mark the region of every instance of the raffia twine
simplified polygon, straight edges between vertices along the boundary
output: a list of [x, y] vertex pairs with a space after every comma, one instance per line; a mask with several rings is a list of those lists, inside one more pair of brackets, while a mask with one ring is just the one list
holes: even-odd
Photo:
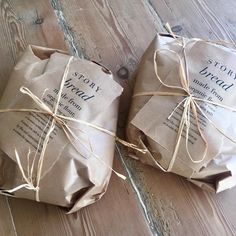
[[[224, 133], [225, 132], [216, 125], [206, 114], [200, 107], [199, 103], [205, 103], [217, 106], [231, 111], [236, 112], [236, 109], [222, 104], [210, 101], [196, 97], [193, 93], [190, 92], [189, 83], [188, 67], [185, 49], [188, 45], [188, 43], [185, 43], [184, 38], [177, 38], [175, 34], [172, 31], [168, 22], [165, 27], [169, 33], [173, 36], [173, 38], [180, 41], [180, 46], [182, 46], [182, 57], [176, 52], [172, 50], [168, 49], [159, 49], [155, 50], [153, 59], [154, 67], [155, 74], [157, 79], [161, 84], [163, 86], [171, 90], [179, 90], [179, 92], [164, 92], [158, 91], [142, 92], [134, 94], [133, 97], [144, 96], [168, 96], [183, 97], [183, 99], [178, 103], [169, 116], [168, 119], [170, 119], [179, 107], [183, 105], [183, 110], [179, 125], [175, 143], [174, 148], [171, 159], [169, 163], [167, 168], [165, 168], [157, 162], [155, 162], [160, 169], [165, 172], [170, 172], [173, 168], [178, 154], [183, 133], [186, 127], [186, 132], [185, 145], [186, 151], [189, 158], [193, 163], [200, 163], [204, 161], [206, 157], [208, 149], [208, 142], [206, 138], [201, 129], [199, 121], [199, 115], [197, 111], [199, 111], [214, 128], [225, 137], [232, 142], [236, 144], [236, 141]], [[176, 57], [179, 63], [179, 77], [181, 86], [172, 86], [164, 83], [158, 73], [157, 64], [157, 55], [163, 52], [169, 53]], [[204, 150], [203, 154], [201, 158], [195, 161], [190, 153], [188, 145], [190, 127], [191, 125], [191, 115], [190, 117], [191, 110], [197, 125], [197, 129], [204, 144]], [[222, 44], [226, 44], [226, 42], [222, 42]], [[211, 40], [206, 42], [212, 42]], [[217, 44], [221, 44], [218, 41]]]
[[[33, 172], [35, 164], [37, 154], [39, 150], [41, 139], [39, 141], [37, 149], [33, 159], [31, 167], [29, 159], [30, 155], [30, 149], [26, 156], [28, 164], [27, 169], [27, 174], [23, 167], [18, 152], [15, 148], [16, 163], [17, 163], [25, 183], [8, 190], [4, 190], [0, 191], [1, 193], [5, 194], [9, 193], [13, 193], [23, 188], [30, 190], [35, 191], [35, 197], [36, 201], [40, 201], [39, 195], [40, 187], [40, 182], [43, 166], [45, 154], [48, 144], [50, 136], [57, 124], [61, 127], [65, 135], [69, 141], [71, 145], [73, 145], [77, 152], [80, 153], [73, 141], [75, 140], [79, 141], [72, 129], [67, 123], [68, 121], [84, 125], [93, 128], [110, 136], [114, 138], [118, 142], [125, 146], [136, 150], [140, 152], [145, 153], [147, 150], [140, 148], [133, 144], [121, 139], [113, 132], [91, 123], [87, 122], [83, 120], [65, 116], [57, 114], [63, 88], [64, 84], [69, 72], [69, 68], [71, 63], [73, 59], [73, 55], [69, 59], [64, 71], [60, 85], [59, 91], [57, 95], [57, 99], [54, 108], [50, 108], [38, 97], [34, 94], [26, 87], [21, 87], [20, 92], [28, 96], [37, 104], [40, 109], [4, 109], [0, 110], [0, 113], [13, 112], [32, 112], [38, 114], [43, 114], [48, 116], [50, 122], [49, 127], [44, 127], [47, 128], [46, 134], [43, 140], [42, 149], [39, 156], [38, 165], [36, 171], [36, 179], [37, 180], [33, 181]], [[82, 142], [80, 142], [91, 155], [95, 158], [102, 164], [112, 171], [119, 177], [125, 180], [127, 178], [116, 171], [111, 167], [104, 162], [94, 151], [89, 140], [88, 141], [89, 145], [87, 145]]]

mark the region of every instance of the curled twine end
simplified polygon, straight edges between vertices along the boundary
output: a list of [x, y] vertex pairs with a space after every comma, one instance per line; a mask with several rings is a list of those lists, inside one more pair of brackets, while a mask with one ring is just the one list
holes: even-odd
[[39, 186], [38, 186], [34, 188], [35, 193], [36, 192], [35, 196], [35, 200], [38, 202], [40, 202], [39, 195], [39, 190], [40, 190]]
[[[71, 119], [67, 117], [63, 117], [56, 114], [57, 108], [54, 112], [48, 107], [34, 94], [26, 87], [22, 86], [19, 90], [23, 94], [27, 95], [35, 101], [35, 102], [41, 109], [41, 113], [54, 117], [55, 122], [58, 122], [61, 126], [65, 125], [68, 129], [65, 120], [69, 120], [87, 125], [101, 131], [106, 133], [114, 137], [116, 141], [120, 142], [122, 144], [135, 150], [145, 154], [149, 150], [139, 148], [135, 145], [131, 143], [125, 141], [119, 138], [113, 133], [100, 127], [88, 123], [80, 120]], [[35, 195], [36, 201], [40, 202], [39, 195], [39, 178], [37, 182], [37, 186], [34, 185], [32, 178], [32, 169], [27, 168], [28, 176], [25, 172], [21, 163], [21, 160], [17, 151], [15, 147], [15, 152], [16, 160], [25, 183], [14, 188], [5, 191], [11, 193], [23, 188], [30, 190], [35, 191]], [[74, 57], [71, 57], [68, 63], [64, 72], [60, 88], [60, 93], [62, 90], [64, 81], [68, 73], [70, 63]], [[35, 109], [11, 109], [13, 110], [7, 109], [9, 110], [3, 110], [3, 112], [17, 111], [28, 112], [40, 112]], [[101, 159], [100, 162], [104, 164], [116, 174], [120, 179], [126, 180], [126, 176], [119, 173], [114, 170], [109, 166], [107, 166]], [[41, 161], [40, 164], [39, 177], [40, 177], [42, 166], [43, 161]], [[27, 156], [28, 163], [29, 165], [29, 161], [30, 149]], [[60, 97], [59, 95], [56, 108], [58, 107]], [[52, 132], [55, 125], [48, 131]], [[71, 132], [71, 133], [73, 137], [73, 132]], [[43, 160], [43, 155], [41, 159]]]
[[26, 87], [22, 86], [21, 86], [19, 90], [20, 90], [21, 93], [26, 94], [27, 92], [27, 91]]
[[169, 23], [167, 21], [164, 26], [164, 27], [170, 35], [174, 37], [176, 40], [176, 36], [173, 32]]
[[124, 180], [128, 179], [127, 178], [127, 177], [115, 171], [113, 172], [120, 178]]
[[136, 145], [125, 141], [117, 137], [115, 137], [115, 140], [125, 146], [131, 148], [144, 154], [147, 153], [148, 150], [146, 149], [142, 149], [140, 148]]

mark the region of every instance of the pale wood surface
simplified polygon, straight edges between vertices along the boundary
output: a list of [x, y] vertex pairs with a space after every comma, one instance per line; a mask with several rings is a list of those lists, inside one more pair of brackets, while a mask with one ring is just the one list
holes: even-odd
[[[141, 56], [157, 31], [163, 31], [162, 23], [168, 21], [173, 27], [173, 31], [178, 34], [190, 37], [200, 37], [206, 39], [223, 39], [233, 42], [236, 37], [236, 16], [234, 12], [236, 5], [234, 0], [223, 1], [205, 0], [88, 0], [56, 0], [46, 1], [16, 0], [12, 1], [1, 1], [0, 46], [1, 55], [4, 59], [0, 65], [0, 88], [3, 89], [16, 58], [28, 43], [40, 44], [65, 49], [65, 40], [71, 52], [82, 57], [95, 60], [110, 68], [125, 88], [125, 92], [122, 97], [119, 122], [120, 134], [124, 130], [125, 122], [133, 87], [135, 71]], [[216, 195], [205, 192], [180, 177], [170, 174], [166, 174], [128, 158], [123, 149], [121, 157], [125, 168], [130, 175], [130, 180], [139, 199], [135, 196], [129, 182], [123, 182], [113, 176], [107, 193], [101, 201], [80, 211], [72, 216], [66, 216], [60, 208], [19, 199], [12, 199], [0, 198], [0, 235], [116, 235], [150, 235], [150, 229], [153, 234], [164, 235], [236, 235], [236, 188]], [[120, 170], [119, 161], [115, 161], [115, 168]], [[53, 6], [56, 18], [50, 5]], [[142, 212], [146, 213], [146, 221]], [[59, 23], [61, 30], [57, 28]]]
[[14, 236], [15, 234], [15, 229], [14, 224], [11, 213], [10, 212], [10, 208], [7, 197], [3, 196], [0, 196], [0, 223], [1, 221], [0, 228], [0, 235], [5, 235]]

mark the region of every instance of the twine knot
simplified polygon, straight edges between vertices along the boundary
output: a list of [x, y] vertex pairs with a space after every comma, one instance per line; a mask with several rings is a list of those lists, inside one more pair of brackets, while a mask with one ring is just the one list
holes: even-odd
[[[220, 133], [225, 137], [234, 143], [236, 143], [236, 141], [224, 133], [205, 113], [199, 104], [199, 102], [207, 104], [211, 104], [232, 111], [236, 112], [236, 109], [225, 105], [197, 97], [193, 94], [190, 91], [188, 69], [185, 50], [188, 45], [184, 40], [183, 37], [181, 43], [177, 42], [182, 46], [181, 52], [181, 56], [180, 53], [169, 49], [159, 49], [155, 50], [153, 59], [155, 75], [157, 79], [163, 87], [170, 89], [169, 92], [154, 91], [146, 92], [141, 92], [133, 95], [133, 97], [142, 96], [174, 96], [183, 98], [175, 107], [167, 119], [169, 120], [180, 106], [183, 105], [183, 109], [177, 133], [176, 140], [173, 152], [171, 159], [167, 168], [162, 167], [158, 162], [154, 162], [160, 169], [166, 172], [171, 171], [175, 163], [180, 146], [181, 139], [184, 137], [183, 133], [185, 129], [185, 146], [187, 154], [190, 160], [194, 163], [200, 163], [204, 161], [207, 154], [208, 148], [208, 142], [206, 139], [199, 121], [200, 120], [199, 116], [201, 115]], [[179, 67], [179, 80], [181, 86], [175, 86], [166, 84], [161, 78], [158, 73], [157, 64], [157, 55], [162, 52], [168, 53], [174, 55], [178, 59]], [[197, 160], [194, 159], [190, 153], [189, 148], [189, 135], [191, 123], [191, 114], [196, 122], [197, 131], [204, 144], [204, 150], [201, 158]], [[174, 36], [175, 40], [180, 40], [179, 39]], [[177, 90], [178, 92], [174, 92]]]
[[[65, 81], [67, 76], [69, 72], [69, 66], [73, 59], [73, 56], [71, 56], [65, 68], [60, 85], [59, 91], [57, 97], [54, 107], [52, 109], [47, 106], [44, 102], [26, 87], [21, 87], [20, 90], [21, 93], [27, 95], [38, 105], [39, 109], [1, 109], [0, 113], [9, 112], [32, 112], [37, 114], [43, 114], [51, 117], [53, 119], [43, 128], [47, 131], [44, 139], [40, 138], [37, 149], [33, 158], [33, 160], [30, 167], [30, 157], [31, 151], [28, 152], [27, 157], [28, 167], [27, 165], [27, 170], [24, 170], [18, 153], [15, 148], [15, 153], [16, 161], [21, 172], [23, 179], [25, 183], [14, 188], [9, 190], [0, 191], [2, 193], [12, 193], [19, 190], [23, 188], [35, 191], [35, 195], [36, 201], [40, 201], [39, 196], [41, 174], [42, 174], [43, 163], [46, 150], [51, 134], [54, 130], [57, 124], [60, 126], [70, 143], [81, 156], [84, 157], [78, 148], [74, 143], [74, 141], [78, 141], [86, 150], [102, 164], [107, 168], [114, 172], [117, 176], [125, 180], [126, 178], [125, 176], [117, 172], [100, 158], [93, 150], [88, 136], [88, 143], [82, 142], [73, 131], [71, 126], [66, 123], [68, 122], [72, 122], [90, 127], [111, 136], [117, 141], [126, 146], [134, 149], [144, 153], [148, 150], [139, 148], [135, 145], [127, 142], [117, 137], [115, 133], [94, 124], [88, 122], [63, 115], [57, 114], [62, 93]], [[37, 153], [39, 156], [38, 165], [36, 169], [36, 178], [33, 178], [33, 174]], [[42, 140], [42, 147], [39, 155], [40, 146]], [[84, 132], [82, 130], [78, 129], [80, 132]]]

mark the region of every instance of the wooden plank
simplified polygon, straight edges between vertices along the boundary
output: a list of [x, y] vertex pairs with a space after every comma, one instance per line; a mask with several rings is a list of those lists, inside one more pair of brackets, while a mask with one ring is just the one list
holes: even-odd
[[136, 184], [142, 199], [149, 214], [149, 218], [151, 221], [151, 226], [162, 235], [235, 235], [235, 206], [231, 204], [234, 198], [235, 200], [236, 188], [218, 195], [212, 194], [202, 190], [190, 183], [184, 179], [173, 174], [167, 174], [134, 161], [132, 161], [127, 158], [126, 163]]
[[21, 4], [17, 1], [3, 0], [1, 3], [1, 11], [0, 18], [1, 22], [0, 27], [1, 32], [0, 49], [2, 58], [4, 58], [0, 66], [0, 95], [5, 87], [5, 86], [10, 73], [20, 54], [25, 48], [29, 44], [37, 44], [41, 46], [45, 46], [54, 47], [61, 49], [66, 49], [62, 34], [60, 30], [54, 15], [47, 2], [45, 1], [38, 2], [28, 1], [21, 1]]
[[162, 0], [160, 1], [150, 0], [149, 3], [152, 7], [154, 11], [157, 11], [163, 22], [169, 22], [173, 27], [175, 32], [178, 34], [190, 37], [199, 37], [204, 39], [219, 40], [225, 40], [233, 42], [235, 40], [236, 34], [235, 32], [236, 28], [234, 23], [235, 19], [235, 15], [232, 9], [236, 6], [235, 2], [231, 0], [226, 2], [222, 0], [216, 2], [212, 0], [208, 1], [202, 0], [178, 1], [172, 1]]
[[[121, 180], [113, 176], [107, 193], [104, 198], [97, 203], [84, 209], [73, 215], [65, 215], [65, 211], [57, 207], [45, 204], [41, 204], [26, 200], [9, 198], [9, 205], [12, 215], [12, 219], [15, 225], [16, 235], [59, 235], [57, 236], [73, 235], [150, 235], [149, 229], [141, 210], [138, 205], [135, 196], [128, 183]], [[17, 59], [27, 44], [35, 44], [43, 46], [55, 47], [61, 49], [66, 49], [62, 33], [59, 28], [58, 23], [52, 8], [47, 0], [41, 1], [22, 0], [22, 1], [13, 0], [11, 1], [3, 0], [1, 3], [1, 22], [0, 26], [3, 29], [0, 34], [0, 50], [5, 60], [1, 63], [0, 74], [1, 82], [0, 87], [2, 92], [7, 82], [7, 78]], [[68, 47], [74, 53], [86, 57], [85, 53], [77, 48], [70, 30], [64, 24], [60, 9], [56, 9], [55, 2], [52, 2], [65, 34], [65, 38], [68, 43]], [[7, 229], [15, 229], [8, 222], [8, 218], [0, 222], [8, 226], [3, 229], [3, 235], [9, 235]], [[1, 212], [5, 212], [6, 203], [0, 203]], [[121, 171], [121, 167], [117, 159], [115, 163], [115, 168]]]
[[[232, 10], [235, 4], [232, 0], [226, 3], [221, 0], [216, 3], [212, 0], [207, 2], [194, 0], [188, 1], [181, 0], [177, 2], [168, 0], [139, 2], [135, 1], [97, 1], [61, 0], [59, 1], [51, 1], [72, 51], [84, 57], [94, 59], [108, 66], [121, 80], [126, 89], [122, 100], [120, 127], [124, 127], [124, 122], [129, 105], [129, 101], [132, 91], [132, 78], [138, 62], [142, 54], [154, 35], [156, 30], [162, 30], [161, 22], [170, 21], [174, 31], [183, 35], [214, 39], [226, 39], [231, 42], [235, 37], [235, 17]], [[179, 177], [169, 174], [165, 174], [124, 157], [126, 169], [130, 172], [134, 184], [145, 205], [152, 229], [162, 235], [180, 235], [184, 234], [203, 235], [235, 235], [236, 215], [234, 205], [235, 189], [216, 195], [209, 194], [201, 190]], [[13, 207], [18, 229], [23, 230], [20, 226], [28, 220], [33, 218], [31, 232], [50, 233], [50, 231], [36, 229], [42, 227], [47, 230], [50, 221], [53, 226], [52, 232], [70, 235], [75, 233], [92, 234], [102, 229], [98, 226], [103, 224], [102, 233], [116, 235], [131, 233], [128, 235], [136, 235], [139, 229], [136, 224], [131, 223], [136, 230], [130, 231], [127, 227], [127, 221], [140, 211], [132, 199], [120, 207], [120, 202], [127, 198], [127, 194], [119, 195], [110, 187], [107, 194], [99, 203], [85, 209], [75, 216], [64, 219], [64, 214], [57, 208], [46, 206], [51, 210], [41, 210], [41, 204], [32, 204], [27, 201], [23, 204], [18, 204], [23, 200], [10, 200]], [[20, 14], [25, 15], [20, 22], [22, 26], [15, 27], [1, 25], [4, 36], [9, 35], [8, 28], [9, 27], [13, 33], [15, 29], [23, 28], [22, 32], [26, 31], [25, 26], [28, 21], [27, 32], [24, 37], [30, 39], [36, 35], [35, 42], [45, 42], [45, 45], [50, 45], [48, 41], [56, 43], [60, 37], [54, 42], [54, 38], [45, 32], [48, 25], [56, 25], [51, 10], [45, 15], [46, 9], [50, 9], [47, 2], [33, 3], [25, 1], [21, 4], [12, 3]], [[15, 57], [24, 45], [19, 38], [24, 38], [17, 30], [12, 42], [11, 36], [1, 42], [1, 50], [5, 58], [13, 65], [15, 61]], [[5, 78], [12, 67], [4, 64], [4, 70], [1, 69], [1, 78]], [[108, 211], [106, 221], [97, 213], [105, 210]], [[106, 203], [110, 195], [120, 201]], [[25, 208], [27, 212], [27, 217], [23, 219], [19, 217]], [[41, 15], [51, 20], [46, 24], [42, 23]], [[145, 229], [142, 217], [136, 222]], [[42, 11], [34, 15], [32, 9], [37, 9], [41, 7]], [[33, 217], [32, 212], [34, 210], [40, 212], [37, 216]], [[130, 202], [134, 204], [127, 213], [127, 207]], [[2, 4], [0, 9], [12, 9]], [[35, 27], [32, 23], [32, 18], [38, 22]], [[119, 214], [117, 218], [113, 218], [112, 212]], [[57, 226], [55, 219], [59, 219], [63, 218]], [[22, 236], [28, 232], [19, 230]], [[28, 10], [23, 14], [22, 6]], [[12, 18], [10, 10], [7, 17]], [[35, 16], [28, 19], [27, 14]], [[116, 181], [112, 186], [117, 186], [116, 179], [111, 182]], [[111, 224], [113, 231], [108, 231]], [[127, 217], [121, 222], [122, 216]], [[146, 231], [140, 231], [144, 236]], [[10, 1], [3, 1], [7, 5]], [[129, 189], [128, 196], [132, 195]], [[119, 224], [114, 223], [118, 219]], [[32, 34], [34, 28], [36, 33]], [[120, 230], [124, 227], [124, 231]]]
[[[125, 235], [136, 235], [140, 236], [147, 235], [151, 235], [147, 224], [141, 212], [134, 194], [128, 182], [121, 181], [114, 175], [113, 175], [107, 192], [102, 199], [98, 202], [81, 210], [76, 213], [70, 215], [66, 215], [66, 212], [58, 207], [46, 204], [38, 203], [31, 201], [19, 199], [9, 198], [12, 213], [15, 225], [18, 235], [40, 235], [45, 236], [56, 235], [60, 236], [73, 235], [110, 235], [114, 236]], [[123, 171], [116, 159], [116, 168], [121, 172]]]
[[[68, 218], [65, 214], [65, 212], [59, 208], [48, 204], [38, 203], [29, 200], [9, 198], [9, 201], [13, 217], [17, 235], [36, 235], [40, 236], [58, 235], [60, 236], [65, 235], [72, 235], [71, 227], [69, 223]], [[78, 235], [83, 235], [83, 231], [78, 227]], [[81, 220], [77, 220], [78, 226], [81, 226], [80, 221]]]
[[[11, 235], [9, 236], [15, 235], [15, 226], [12, 218], [11, 209], [10, 209], [8, 200], [6, 196], [2, 196], [1, 194], [0, 199], [0, 235], [6, 235], [4, 234]], [[0, 159], [0, 169], [1, 167], [1, 166], [5, 165], [3, 159]], [[3, 181], [2, 175], [0, 172], [0, 185]], [[0, 153], [0, 157], [2, 155], [1, 151]]]
[[[187, 36], [201, 37], [207, 39], [225, 39], [232, 42], [235, 38], [235, 15], [232, 9], [235, 4], [232, 0], [226, 3], [222, 0], [217, 2], [213, 1], [194, 0], [188, 1], [183, 0], [177, 1], [172, 0], [126, 1], [99, 1], [93, 0], [84, 2], [77, 0], [70, 1], [72, 6], [68, 5], [69, 0], [59, 0], [59, 5], [63, 11], [64, 17], [71, 28], [78, 47], [86, 53], [87, 57], [99, 60], [123, 79], [123, 83], [126, 89], [122, 99], [120, 128], [124, 127], [124, 118], [129, 106], [129, 101], [132, 91], [132, 79], [140, 57], [157, 31], [162, 31], [161, 22], [169, 21], [176, 33]], [[236, 189], [216, 195], [205, 192], [180, 177], [170, 174], [165, 174], [126, 157], [123, 152], [124, 164], [132, 178], [134, 186], [144, 203], [144, 207], [148, 213], [151, 229], [161, 235], [235, 235], [236, 216], [233, 201], [236, 193]]]
[[7, 197], [3, 196], [0, 196], [0, 231], [0, 235], [5, 236], [16, 236], [15, 226], [13, 220], [11, 212], [8, 201]]

